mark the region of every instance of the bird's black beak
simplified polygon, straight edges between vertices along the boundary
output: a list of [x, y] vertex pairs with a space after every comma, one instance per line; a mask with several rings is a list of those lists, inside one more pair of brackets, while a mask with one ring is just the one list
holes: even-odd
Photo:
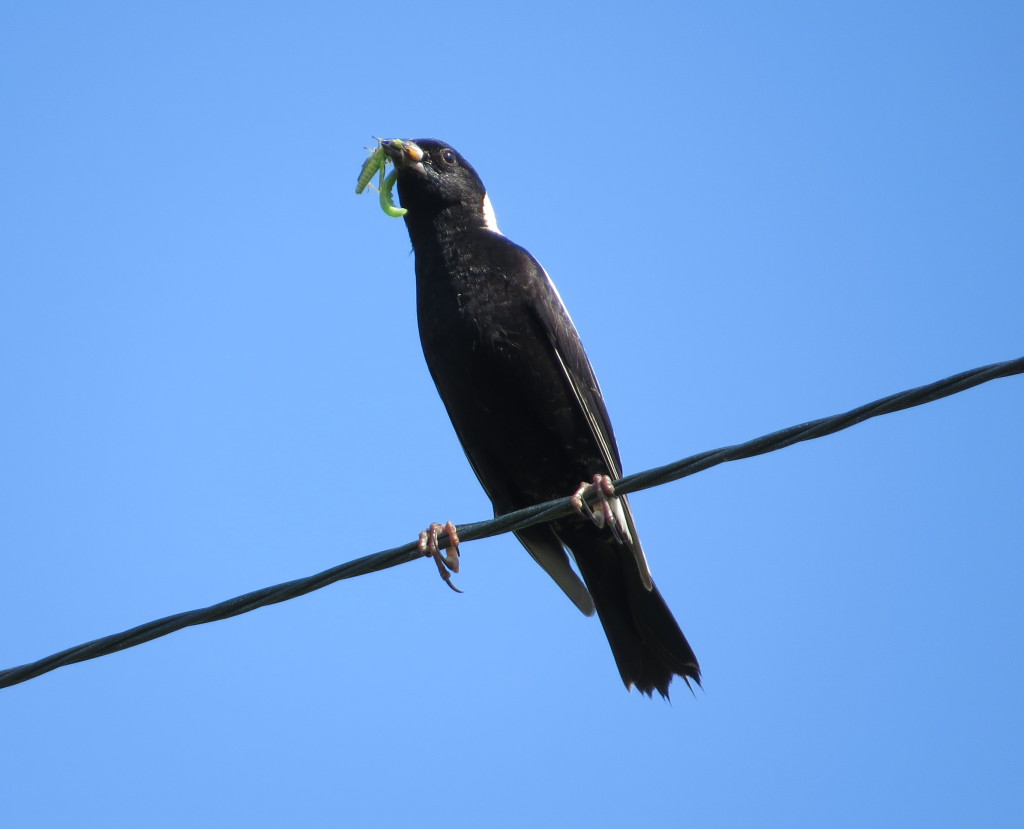
[[398, 139], [382, 139], [381, 147], [394, 164], [396, 169], [417, 168], [422, 171], [422, 166], [421, 162], [424, 155], [423, 151], [418, 145], [411, 141]]

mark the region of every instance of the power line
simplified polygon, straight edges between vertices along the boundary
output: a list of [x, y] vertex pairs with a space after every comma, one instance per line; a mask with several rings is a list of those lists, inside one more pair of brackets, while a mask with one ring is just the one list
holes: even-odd
[[[0, 671], [0, 688], [15, 685], [61, 667], [117, 652], [169, 634], [187, 627], [221, 620], [301, 596], [342, 580], [389, 568], [422, 557], [417, 541], [359, 558], [314, 575], [244, 594], [208, 607], [176, 614], [70, 648], [26, 665]], [[723, 463], [772, 452], [800, 442], [832, 434], [874, 417], [895, 412], [947, 397], [992, 380], [1024, 373], [1024, 357], [966, 371], [948, 378], [880, 399], [846, 412], [784, 429], [747, 442], [700, 453], [661, 467], [626, 476], [613, 483], [619, 493], [635, 492], [680, 479]], [[568, 496], [484, 521], [459, 525], [459, 537], [464, 542], [494, 536], [558, 518], [574, 512]]]

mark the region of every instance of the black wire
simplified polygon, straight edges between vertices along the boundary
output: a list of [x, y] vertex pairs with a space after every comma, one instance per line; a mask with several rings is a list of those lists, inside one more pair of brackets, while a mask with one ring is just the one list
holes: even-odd
[[[225, 619], [306, 594], [342, 580], [389, 568], [422, 557], [416, 541], [402, 546], [362, 557], [310, 576], [248, 593], [205, 608], [176, 614], [73, 647], [28, 664], [0, 671], [0, 688], [15, 685], [61, 667], [123, 650], [191, 626]], [[886, 397], [844, 413], [812, 421], [775, 432], [744, 443], [704, 452], [664, 466], [627, 476], [613, 482], [618, 493], [629, 493], [671, 482], [729, 461], [747, 458], [781, 449], [799, 442], [829, 435], [874, 417], [941, 399], [995, 379], [1024, 373], [1024, 357], [970, 370], [936, 382]], [[555, 519], [573, 512], [569, 496], [530, 507], [490, 520], [458, 526], [461, 541], [482, 539]], [[441, 546], [447, 546], [447, 538], [441, 536]]]

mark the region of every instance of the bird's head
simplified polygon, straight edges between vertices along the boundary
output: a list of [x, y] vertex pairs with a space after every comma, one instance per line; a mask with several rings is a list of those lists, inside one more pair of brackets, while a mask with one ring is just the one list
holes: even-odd
[[435, 139], [383, 139], [380, 145], [394, 164], [397, 174], [397, 183], [401, 205], [408, 210], [405, 218], [410, 227], [419, 222], [430, 222], [443, 214], [449, 224], [464, 229], [484, 227], [497, 232], [497, 224], [485, 187], [475, 170], [459, 153], [446, 143]]

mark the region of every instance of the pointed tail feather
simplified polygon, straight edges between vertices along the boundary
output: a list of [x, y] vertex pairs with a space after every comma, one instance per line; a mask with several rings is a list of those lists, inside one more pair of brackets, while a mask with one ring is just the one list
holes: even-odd
[[558, 526], [557, 532], [571, 550], [584, 581], [592, 597], [626, 688], [634, 686], [650, 697], [656, 689], [663, 697], [669, 698], [669, 686], [674, 676], [681, 676], [689, 687], [691, 680], [700, 685], [700, 667], [693, 651], [656, 586], [648, 590], [643, 585], [632, 554], [626, 545], [618, 543], [606, 531], [578, 522], [568, 526]]

